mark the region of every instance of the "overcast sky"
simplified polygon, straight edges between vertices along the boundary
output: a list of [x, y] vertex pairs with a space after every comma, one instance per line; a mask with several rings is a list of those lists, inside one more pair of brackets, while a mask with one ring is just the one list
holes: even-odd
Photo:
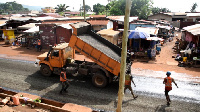
[[[67, 8], [71, 10], [76, 10], [80, 9], [80, 5], [84, 4], [83, 3], [83, 0], [0, 0], [1, 3], [10, 2], [16, 1], [17, 3], [32, 6], [38, 6], [51, 7], [55, 7], [59, 4], [66, 4], [66, 5], [71, 7]], [[154, 3], [153, 7], [167, 8], [173, 12], [183, 12], [190, 11], [191, 8], [194, 2], [195, 4], [195, 1], [198, 5], [198, 8], [197, 6], [196, 11], [200, 12], [200, 0], [152, 0]], [[93, 5], [99, 3], [103, 5], [105, 5], [109, 2], [106, 0], [85, 0], [85, 4], [90, 6], [92, 8]]]

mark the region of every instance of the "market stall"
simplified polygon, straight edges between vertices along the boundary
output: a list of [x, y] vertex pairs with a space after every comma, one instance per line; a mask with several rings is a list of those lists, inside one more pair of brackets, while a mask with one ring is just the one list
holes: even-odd
[[183, 64], [193, 66], [200, 65], [200, 38], [199, 40], [200, 36], [200, 24], [195, 24], [195, 25], [184, 27], [182, 32], [182, 36], [180, 41], [184, 41], [184, 43], [185, 45], [179, 47], [183, 48], [180, 50], [180, 56], [178, 56], [182, 58], [182, 59], [180, 64], [182, 65]]

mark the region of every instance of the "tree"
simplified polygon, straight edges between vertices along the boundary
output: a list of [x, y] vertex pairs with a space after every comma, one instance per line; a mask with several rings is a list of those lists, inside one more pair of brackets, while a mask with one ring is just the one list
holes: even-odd
[[[89, 5], [85, 5], [85, 10], [86, 12], [91, 11], [91, 7]], [[83, 5], [82, 8], [83, 9], [84, 9]]]
[[105, 6], [98, 3], [94, 5], [93, 6], [93, 12], [96, 12], [97, 15], [103, 13], [106, 9], [106, 7]]
[[14, 2], [8, 2], [0, 4], [0, 12], [5, 13], [11, 13], [15, 12], [16, 13], [20, 11], [30, 11], [26, 8], [22, 8], [24, 7], [20, 4], [16, 3], [16, 1], [12, 1]]
[[197, 3], [193, 3], [193, 4], [190, 11], [192, 12], [196, 12], [196, 10], [194, 10], [198, 7]]
[[[147, 19], [147, 18], [151, 13], [152, 1], [150, 0], [131, 0], [132, 2], [131, 10], [130, 12], [130, 16], [137, 16], [141, 19]], [[110, 14], [113, 15], [124, 15], [125, 13], [125, 0], [115, 0], [113, 1], [112, 1], [108, 4], [112, 5], [111, 9], [110, 10]]]
[[161, 13], [172, 12], [168, 9], [166, 8], [162, 8], [154, 7], [150, 10], [152, 10], [152, 14], [156, 14]]
[[65, 12], [69, 6], [67, 6], [64, 4], [59, 4], [61, 5], [57, 5], [57, 7], [55, 7], [57, 13], [61, 12]]

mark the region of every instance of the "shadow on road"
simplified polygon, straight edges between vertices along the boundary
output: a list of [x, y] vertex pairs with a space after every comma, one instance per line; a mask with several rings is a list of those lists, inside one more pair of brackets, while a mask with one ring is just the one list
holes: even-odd
[[40, 91], [44, 92], [45, 94], [40, 97], [46, 98], [64, 103], [73, 103], [81, 105], [106, 105], [108, 104], [117, 98], [118, 86], [118, 82], [114, 82], [104, 88], [97, 88], [93, 86], [91, 81], [91, 77], [83, 76], [74, 77], [70, 75], [71, 76], [67, 76], [68, 79], [70, 83], [70, 85], [68, 89], [68, 93], [64, 94], [65, 95], [60, 95], [59, 92], [61, 90], [61, 86], [59, 77], [58, 75], [54, 75], [50, 77], [45, 77], [41, 75], [39, 71], [38, 71], [29, 76], [24, 80], [32, 86], [29, 87], [29, 91], [35, 91], [35, 90], [39, 92]]
[[166, 107], [170, 107], [166, 105], [161, 105], [157, 106], [157, 107], [155, 111], [156, 112], [166, 112]]

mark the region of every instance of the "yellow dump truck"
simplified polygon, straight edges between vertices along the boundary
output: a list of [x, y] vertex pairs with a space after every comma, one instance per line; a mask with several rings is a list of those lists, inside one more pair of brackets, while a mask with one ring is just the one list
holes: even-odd
[[[41, 73], [45, 76], [49, 76], [53, 73], [55, 74], [59, 74], [62, 67], [66, 68], [66, 73], [85, 75], [90, 75], [92, 80], [92, 83], [97, 87], [104, 87], [114, 80], [113, 79], [113, 78], [119, 76], [120, 72], [121, 60], [121, 48], [118, 47], [102, 37], [91, 30], [91, 25], [87, 22], [81, 22], [72, 24], [70, 25], [73, 29], [73, 34], [71, 37], [69, 44], [65, 43], [55, 46], [57, 47], [52, 47], [49, 52], [47, 52], [37, 57], [37, 61], [36, 64], [39, 64]], [[94, 62], [89, 62], [81, 60], [72, 60], [74, 56], [75, 52], [75, 50], [86, 56]], [[127, 58], [127, 69], [131, 69], [131, 63], [129, 55], [130, 56], [128, 53]]]

